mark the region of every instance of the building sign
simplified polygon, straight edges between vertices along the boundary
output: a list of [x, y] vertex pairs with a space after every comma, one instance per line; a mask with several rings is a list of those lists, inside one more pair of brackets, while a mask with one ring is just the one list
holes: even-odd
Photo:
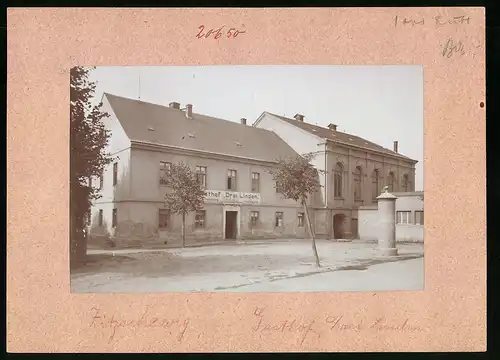
[[232, 191], [223, 191], [205, 190], [205, 201], [211, 201], [219, 203], [227, 203], [260, 204], [260, 193], [230, 192]]

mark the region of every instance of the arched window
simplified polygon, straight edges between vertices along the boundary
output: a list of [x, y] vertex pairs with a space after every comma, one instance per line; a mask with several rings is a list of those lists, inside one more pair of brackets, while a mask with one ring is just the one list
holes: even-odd
[[402, 187], [404, 192], [408, 192], [409, 190], [409, 178], [407, 174], [404, 174], [403, 176], [402, 183]]
[[361, 200], [362, 198], [362, 185], [361, 187], [362, 181], [362, 170], [360, 166], [357, 166], [354, 173], [354, 199], [357, 200]]
[[375, 169], [372, 174], [372, 198], [373, 202], [374, 202], [378, 201], [376, 199], [379, 195], [380, 190], [382, 190], [379, 187], [379, 170], [377, 169]]
[[388, 184], [388, 192], [392, 192], [395, 191], [395, 177], [393, 172], [390, 172], [388, 175], [387, 186]]
[[334, 197], [342, 197], [342, 185], [343, 171], [343, 167], [341, 163], [337, 163], [334, 170]]

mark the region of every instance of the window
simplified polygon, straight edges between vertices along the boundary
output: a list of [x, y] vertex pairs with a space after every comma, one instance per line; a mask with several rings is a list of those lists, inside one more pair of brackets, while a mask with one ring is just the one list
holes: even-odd
[[119, 164], [115, 163], [113, 165], [113, 186], [117, 185], [118, 171], [118, 165]]
[[251, 192], [256, 192], [257, 194], [260, 190], [260, 173], [254, 172], [252, 172], [252, 177]]
[[117, 225], [117, 210], [116, 208], [112, 210], [112, 226], [114, 229]]
[[92, 176], [90, 176], [89, 179], [88, 184], [89, 188], [92, 188], [93, 183]]
[[207, 168], [204, 166], [196, 166], [196, 175], [198, 183], [204, 188], [206, 188], [206, 180]]
[[372, 200], [373, 202], [377, 202], [377, 199], [376, 199], [379, 195], [379, 170], [377, 169], [375, 169], [372, 174]]
[[256, 226], [258, 222], [259, 218], [259, 212], [257, 211], [251, 211], [251, 224], [252, 226]]
[[237, 173], [236, 170], [230, 170], [232, 169], [228, 170], [227, 181], [227, 189], [230, 190], [236, 190], [236, 177]]
[[103, 187], [104, 173], [104, 172], [102, 169], [99, 179], [99, 189], [100, 191]]
[[388, 176], [387, 183], [388, 188], [388, 192], [392, 192], [395, 191], [395, 186], [394, 181], [395, 183], [395, 177], [393, 172], [390, 172]]
[[103, 226], [103, 210], [101, 209], [100, 208], [99, 213], [98, 222], [99, 226]]
[[280, 193], [282, 192], [281, 185], [279, 181], [276, 181], [275, 190], [276, 188], [276, 193]]
[[198, 210], [200, 211], [196, 211], [195, 218], [195, 228], [203, 228], [205, 227], [206, 211], [204, 210]]
[[404, 174], [403, 176], [402, 183], [402, 187], [404, 192], [408, 192], [409, 186], [409, 178], [407, 174]]
[[424, 225], [424, 212], [422, 211], [415, 211], [415, 224], [418, 225]]
[[158, 225], [159, 229], [166, 229], [169, 227], [170, 221], [170, 210], [166, 209], [159, 209]]
[[334, 197], [338, 198], [343, 196], [342, 195], [342, 179], [343, 167], [341, 163], [337, 163], [335, 168], [334, 171]]
[[283, 225], [283, 212], [276, 212], [275, 215], [275, 227], [282, 227]]
[[164, 161], [160, 161], [160, 177], [159, 181], [160, 185], [167, 185], [168, 182], [167, 177], [168, 174], [171, 168], [171, 163]]
[[396, 220], [397, 224], [411, 224], [411, 212], [409, 211], [397, 211], [396, 214]]
[[360, 166], [357, 166], [354, 173], [354, 199], [357, 200], [361, 200], [362, 198], [362, 170]]
[[304, 213], [298, 213], [298, 227], [304, 227]]

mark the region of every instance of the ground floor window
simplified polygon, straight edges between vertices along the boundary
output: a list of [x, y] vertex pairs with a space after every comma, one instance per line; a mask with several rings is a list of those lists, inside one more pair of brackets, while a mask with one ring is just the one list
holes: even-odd
[[166, 209], [159, 209], [159, 213], [158, 224], [159, 229], [168, 229], [170, 224], [170, 210]]
[[424, 212], [422, 211], [415, 211], [415, 224], [418, 225], [424, 225]]
[[282, 227], [283, 225], [283, 212], [276, 212], [275, 215], [275, 227]]
[[298, 227], [304, 227], [304, 213], [300, 212], [299, 214], [298, 212]]
[[112, 210], [112, 226], [114, 229], [117, 225], [117, 210], [116, 208]]
[[257, 211], [251, 211], [251, 224], [252, 226], [256, 226], [258, 222], [259, 216], [259, 212]]
[[397, 211], [396, 214], [396, 219], [398, 224], [411, 224], [411, 212], [409, 211]]
[[200, 210], [196, 212], [195, 219], [195, 228], [204, 228], [205, 226], [206, 215], [206, 211], [204, 210]]
[[98, 221], [98, 225], [100, 226], [103, 226], [103, 211], [101, 208], [99, 211]]

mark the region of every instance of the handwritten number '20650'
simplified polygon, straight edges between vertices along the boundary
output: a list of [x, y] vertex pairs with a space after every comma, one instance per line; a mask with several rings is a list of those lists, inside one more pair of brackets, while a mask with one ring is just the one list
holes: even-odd
[[[223, 26], [217, 29], [211, 29], [207, 31], [209, 32], [203, 33], [204, 29], [205, 31], [205, 26], [201, 24], [198, 28], [199, 30], [198, 34], [195, 36], [199, 39], [204, 38], [208, 38], [213, 35], [214, 39], [219, 39], [223, 34], [222, 29], [226, 26]], [[232, 38], [230, 37], [236, 38], [239, 34], [243, 34], [247, 31], [240, 31], [234, 28], [231, 28], [227, 31], [226, 36], [228, 38]]]

